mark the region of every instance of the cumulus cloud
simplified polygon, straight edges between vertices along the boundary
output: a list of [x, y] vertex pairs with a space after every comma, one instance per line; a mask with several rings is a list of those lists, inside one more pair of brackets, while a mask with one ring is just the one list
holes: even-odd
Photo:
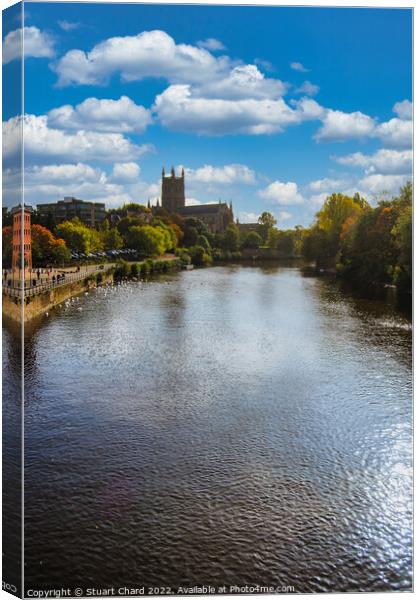
[[160, 30], [142, 32], [135, 36], [115, 37], [107, 39], [94, 46], [90, 52], [74, 49], [70, 50], [53, 66], [59, 77], [58, 86], [64, 86], [74, 84], [100, 85], [106, 83], [113, 74], [119, 73], [123, 82], [139, 80], [149, 77], [163, 77], [172, 82], [201, 82], [218, 76], [230, 67], [230, 60], [225, 57], [216, 58], [204, 48], [185, 44], [176, 44], [172, 37]]
[[366, 169], [367, 174], [377, 172], [387, 174], [411, 173], [413, 164], [413, 154], [412, 150], [403, 150], [403, 151], [388, 149], [381, 149], [371, 155], [367, 155], [359, 152], [344, 156], [338, 157], [331, 157], [338, 163], [344, 165]]
[[212, 51], [218, 51], [225, 50], [226, 48], [224, 44], [220, 41], [214, 38], [207, 38], [206, 40], [198, 41], [197, 45], [201, 48], [203, 48]]
[[315, 194], [310, 196], [309, 200], [310, 204], [317, 208], [322, 206], [327, 198], [333, 192], [320, 192], [322, 193]]
[[278, 181], [274, 181], [268, 185], [265, 189], [259, 191], [258, 195], [265, 200], [272, 203], [285, 206], [290, 205], [301, 204], [305, 201], [300, 193], [299, 193], [297, 184], [294, 182], [288, 182], [286, 183]]
[[363, 178], [359, 182], [360, 188], [366, 190], [372, 194], [380, 194], [386, 192], [393, 194], [397, 193], [402, 186], [406, 183], [406, 175], [394, 175], [374, 174]]
[[[23, 125], [25, 144], [25, 161], [33, 163], [45, 163], [60, 160], [64, 162], [76, 160], [89, 160], [114, 161], [116, 156], [120, 161], [128, 161], [138, 158], [146, 152], [152, 150], [152, 146], [146, 145], [140, 146], [136, 145], [119, 133], [103, 133], [81, 130], [73, 132], [69, 132], [48, 127], [47, 116], [24, 115]], [[22, 117], [14, 117], [3, 123], [3, 155], [6, 161], [19, 153], [20, 141], [19, 135], [22, 121]]]
[[232, 69], [225, 77], [211, 81], [202, 86], [198, 86], [193, 89], [193, 94], [198, 97], [226, 99], [248, 99], [252, 98], [256, 99], [279, 98], [286, 93], [287, 87], [282, 81], [270, 78], [266, 78], [255, 65], [240, 65]]
[[404, 148], [411, 146], [413, 130], [412, 121], [408, 119], [411, 114], [411, 103], [406, 100], [394, 105], [393, 110], [398, 114], [403, 116], [403, 118], [395, 117], [386, 122], [379, 123], [373, 118], [358, 111], [350, 113], [346, 113], [341, 111], [327, 109], [321, 118], [322, 122], [322, 126], [315, 135], [315, 139], [320, 142], [338, 142], [353, 139], [378, 138], [387, 146]]
[[308, 186], [311, 191], [318, 192], [324, 192], [333, 188], [336, 192], [348, 183], [344, 179], [338, 179], [324, 178], [310, 182]]
[[[94, 168], [87, 164], [79, 162], [80, 163], [56, 164], [25, 167], [25, 201], [36, 206], [40, 201], [44, 202], [57, 201], [65, 196], [72, 195], [88, 200], [105, 202], [109, 205], [119, 204], [130, 200], [130, 195], [126, 193], [123, 186], [110, 182], [105, 172], [99, 168]], [[16, 172], [8, 171], [7, 178], [10, 183], [16, 175]]]
[[292, 69], [299, 72], [306, 73], [304, 72], [309, 72], [309, 69], [306, 69], [301, 62], [291, 62], [290, 65], [291, 69]]
[[70, 105], [65, 105], [52, 110], [48, 114], [48, 125], [60, 129], [86, 129], [107, 132], [131, 132], [142, 133], [145, 129], [152, 121], [151, 112], [143, 107], [134, 103], [131, 99], [126, 96], [121, 96], [120, 100], [89, 98], [74, 107]]
[[393, 112], [397, 114], [400, 119], [407, 120], [411, 120], [413, 117], [413, 105], [409, 100], [405, 99], [405, 100], [396, 103], [393, 107]]
[[325, 114], [326, 114], [327, 110], [311, 98], [304, 97], [298, 100], [291, 100], [292, 107], [295, 107], [298, 118], [302, 121], [307, 120], [317, 120], [322, 119]]
[[368, 137], [372, 135], [376, 126], [375, 120], [368, 116], [358, 111], [351, 113], [347, 113], [336, 110], [327, 110], [322, 120], [322, 126], [315, 135], [315, 140], [323, 142], [327, 142], [344, 141], [350, 139], [356, 139]]
[[75, 30], [79, 28], [80, 24], [76, 22], [72, 22], [65, 20], [59, 20], [58, 23], [59, 27], [63, 30], [67, 32]]
[[292, 216], [292, 214], [286, 211], [280, 211], [278, 217], [279, 215], [279, 220], [283, 221], [286, 220], [290, 219]]
[[129, 183], [134, 182], [138, 180], [140, 175], [140, 167], [137, 163], [133, 162], [129, 162], [125, 163], [115, 163], [113, 167], [112, 176], [112, 180], [117, 182], [124, 183]]
[[24, 51], [25, 57], [49, 58], [54, 55], [54, 42], [52, 36], [48, 33], [32, 26], [33, 27], [24, 27], [22, 36], [22, 28], [9, 32], [3, 40], [3, 64], [6, 64], [22, 56], [22, 45], [24, 36]]
[[240, 211], [238, 215], [239, 222], [244, 224], [249, 223], [257, 223], [258, 221], [259, 216], [258, 214], [254, 212]]
[[303, 84], [296, 89], [296, 93], [300, 93], [305, 94], [309, 96], [313, 96], [317, 94], [320, 90], [319, 86], [314, 84], [309, 81], [304, 81]]
[[255, 184], [256, 182], [255, 172], [246, 165], [236, 164], [231, 164], [220, 167], [216, 167], [211, 165], [205, 165], [197, 169], [185, 168], [185, 177], [189, 183], [218, 184]]
[[412, 121], [396, 118], [394, 118], [377, 126], [375, 133], [376, 137], [380, 138], [383, 143], [388, 146], [399, 147], [409, 147], [412, 145], [413, 127]]
[[260, 66], [260, 67], [266, 71], [270, 72], [274, 72], [276, 70], [273, 64], [269, 61], [264, 59], [256, 58], [255, 57], [254, 62], [255, 64]]
[[283, 131], [286, 126], [299, 122], [300, 116], [288, 106], [282, 99], [270, 100], [243, 99], [234, 101], [230, 100], [194, 97], [190, 85], [172, 85], [156, 98], [154, 108], [162, 124], [166, 127], [173, 130], [194, 131], [201, 134], [212, 135], [221, 135], [231, 133], [265, 134]]

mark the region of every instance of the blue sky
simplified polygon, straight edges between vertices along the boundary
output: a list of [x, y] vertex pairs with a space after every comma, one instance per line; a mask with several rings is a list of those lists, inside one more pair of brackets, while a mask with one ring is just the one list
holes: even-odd
[[[384, 192], [392, 194], [411, 176], [411, 121], [412, 67], [411, 11], [406, 9], [341, 9], [313, 8], [31, 3], [26, 3], [25, 35], [25, 122], [26, 201], [31, 203], [55, 201], [66, 194], [104, 202], [110, 207], [129, 201], [157, 201], [161, 167], [185, 167], [188, 203], [232, 200], [235, 214], [242, 221], [252, 221], [265, 209], [274, 213], [281, 227], [309, 224], [329, 192], [360, 192], [372, 202]], [[19, 23], [11, 17], [5, 21], [3, 40], [3, 69], [6, 77], [18, 72], [17, 45]], [[12, 101], [5, 108], [6, 133], [12, 139], [18, 125]], [[9, 177], [12, 187], [15, 176], [10, 162]], [[14, 146], [6, 144], [6, 162]]]

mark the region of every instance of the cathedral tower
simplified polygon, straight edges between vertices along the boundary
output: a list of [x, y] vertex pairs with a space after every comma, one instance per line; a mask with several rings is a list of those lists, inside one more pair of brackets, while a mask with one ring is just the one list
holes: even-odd
[[162, 201], [162, 207], [166, 209], [170, 213], [175, 213], [185, 206], [185, 196], [184, 173], [184, 169], [182, 169], [181, 176], [176, 176], [173, 166], [170, 175], [166, 176], [163, 167], [162, 174], [162, 193], [161, 197]]

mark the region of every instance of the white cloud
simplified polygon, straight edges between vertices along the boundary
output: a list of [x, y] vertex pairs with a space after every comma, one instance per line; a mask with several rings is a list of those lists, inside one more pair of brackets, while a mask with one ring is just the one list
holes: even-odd
[[375, 133], [376, 137], [379, 137], [386, 146], [401, 147], [409, 147], [412, 145], [413, 125], [412, 121], [404, 120], [398, 118], [394, 118], [377, 126]]
[[306, 94], [310, 96], [316, 95], [319, 91], [320, 90], [319, 86], [314, 84], [309, 81], [304, 81], [303, 84], [296, 89], [296, 93], [301, 93]]
[[106, 132], [131, 132], [142, 133], [148, 125], [152, 122], [151, 112], [143, 107], [134, 103], [131, 99], [126, 96], [121, 96], [120, 100], [106, 99], [88, 98], [73, 108], [71, 105], [65, 105], [52, 110], [48, 113], [48, 125], [60, 129], [84, 129], [101, 131]]
[[166, 127], [173, 130], [194, 131], [198, 133], [209, 135], [220, 135], [238, 133], [257, 134], [267, 134], [281, 131], [288, 125], [297, 123], [301, 120], [301, 116], [290, 108], [282, 99], [274, 100], [267, 100], [245, 99], [236, 101], [220, 99], [210, 99], [202, 97], [193, 97], [190, 85], [172, 85], [161, 94], [157, 96], [154, 107], [162, 124]]
[[354, 139], [379, 138], [386, 146], [403, 148], [411, 146], [413, 129], [412, 125], [412, 121], [408, 119], [411, 109], [411, 105], [407, 100], [394, 105], [393, 110], [397, 113], [404, 116], [402, 118], [393, 118], [386, 122], [379, 123], [374, 119], [358, 111], [350, 113], [346, 113], [341, 111], [327, 109], [321, 118], [322, 122], [322, 126], [315, 135], [315, 140], [323, 142], [336, 142]]
[[292, 69], [299, 72], [305, 73], [310, 71], [304, 67], [301, 62], [291, 62], [290, 65], [291, 69]]
[[290, 205], [300, 204], [304, 202], [302, 195], [298, 191], [298, 185], [294, 182], [288, 182], [286, 183], [278, 181], [274, 181], [268, 185], [265, 189], [259, 191], [258, 195], [262, 198], [272, 203], [285, 206]]
[[270, 72], [274, 72], [276, 70], [274, 66], [270, 61], [262, 59], [256, 58], [255, 57], [254, 62], [255, 64], [260, 66], [261, 67], [266, 71]]
[[115, 163], [113, 167], [112, 176], [112, 180], [121, 183], [129, 183], [137, 181], [140, 175], [140, 168], [138, 164], [133, 162], [129, 162], [125, 163]]
[[317, 192], [324, 192], [328, 190], [333, 189], [338, 192], [341, 187], [348, 184], [345, 180], [339, 179], [324, 178], [318, 180], [312, 181], [308, 186], [310, 190]]
[[42, 202], [56, 201], [66, 196], [71, 195], [88, 200], [105, 202], [109, 206], [123, 203], [131, 199], [130, 195], [126, 193], [123, 186], [110, 182], [105, 172], [100, 169], [94, 168], [87, 164], [78, 163], [76, 164], [60, 164], [26, 167], [25, 172], [25, 201], [33, 205]]
[[[152, 150], [151, 146], [145, 145], [139, 146], [134, 144], [119, 133], [101, 133], [82, 130], [71, 133], [48, 127], [46, 116], [25, 115], [23, 121], [25, 148], [25, 160], [32, 163], [49, 162], [60, 160], [66, 162], [76, 160], [80, 161], [89, 160], [114, 161], [116, 156], [120, 161], [129, 161], [137, 158], [146, 152]], [[14, 117], [3, 123], [3, 155], [5, 159], [9, 160], [18, 154], [20, 146], [21, 117]]]
[[[46, 32], [40, 30], [36, 27], [24, 27], [22, 37], [22, 29], [17, 29], [8, 33], [3, 41], [3, 64], [6, 64], [22, 56], [22, 46], [24, 45], [24, 49], [25, 57], [49, 58], [54, 55], [54, 42], [52, 36]], [[24, 35], [24, 44], [22, 38]]]
[[309, 199], [310, 204], [317, 208], [322, 206], [327, 198], [327, 197], [331, 195], [332, 192], [322, 192], [318, 194], [311, 195]]
[[120, 73], [122, 81], [131, 81], [140, 80], [147, 77], [163, 77], [172, 82], [202, 82], [216, 77], [230, 68], [230, 60], [225, 57], [216, 58], [205, 49], [185, 44], [176, 44], [172, 37], [163, 31], [145, 31], [135, 36], [115, 37], [105, 40], [94, 46], [90, 52], [74, 49], [69, 51], [55, 64], [54, 69], [59, 76], [58, 85], [63, 86], [73, 84], [103, 84], [107, 82], [113, 73]]
[[239, 222], [244, 224], [249, 223], [257, 223], [258, 221], [259, 216], [257, 213], [253, 212], [239, 211], [238, 216]]
[[187, 206], [191, 206], [200, 205], [201, 203], [200, 201], [194, 198], [186, 198], [185, 201], [185, 205]]
[[234, 68], [223, 78], [213, 80], [203, 85], [192, 89], [193, 95], [199, 97], [225, 99], [258, 99], [279, 98], [285, 94], [287, 87], [282, 81], [270, 78], [266, 78], [255, 65], [242, 65]]
[[185, 177], [188, 183], [219, 184], [255, 184], [256, 182], [255, 172], [246, 165], [236, 164], [231, 164], [220, 167], [216, 167], [211, 165], [205, 165], [197, 169], [185, 168]]
[[286, 211], [280, 211], [279, 214], [279, 220], [283, 221], [286, 220], [290, 219], [292, 216], [292, 214]]
[[411, 120], [413, 117], [413, 105], [409, 100], [405, 99], [405, 100], [396, 103], [393, 107], [393, 112], [397, 114], [400, 119], [407, 120]]
[[59, 19], [58, 24], [60, 28], [67, 32], [75, 30], [79, 28], [80, 24], [76, 22], [72, 22], [65, 20], [60, 20]]
[[386, 192], [393, 194], [397, 193], [401, 187], [405, 184], [407, 179], [405, 175], [392, 175], [374, 174], [363, 178], [359, 182], [360, 188], [366, 190], [372, 194], [379, 194]]
[[207, 38], [206, 40], [198, 41], [197, 45], [201, 48], [203, 48], [212, 51], [218, 51], [225, 50], [226, 48], [224, 44], [220, 41], [214, 38]]
[[357, 139], [371, 136], [374, 132], [376, 125], [374, 119], [358, 111], [351, 113], [345, 113], [341, 111], [327, 110], [322, 120], [322, 126], [315, 135], [315, 140], [325, 142], [344, 141], [350, 139]]
[[297, 115], [301, 121], [308, 120], [318, 120], [323, 118], [327, 111], [313, 99], [304, 97], [298, 100], [291, 100], [291, 104], [295, 107]]
[[340, 164], [365, 169], [368, 174], [376, 172], [384, 174], [389, 173], [393, 174], [406, 173], [411, 173], [413, 162], [413, 154], [412, 150], [403, 150], [403, 151], [387, 149], [381, 149], [371, 155], [367, 155], [359, 152], [344, 156], [332, 158]]

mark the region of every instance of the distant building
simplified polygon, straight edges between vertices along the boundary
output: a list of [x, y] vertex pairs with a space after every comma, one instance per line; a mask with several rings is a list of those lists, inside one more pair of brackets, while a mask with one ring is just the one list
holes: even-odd
[[245, 235], [254, 232], [258, 233], [259, 235], [263, 235], [263, 226], [259, 223], [239, 223], [237, 219], [236, 224], [240, 231], [240, 233], [244, 234]]
[[180, 177], [176, 176], [175, 173], [174, 168], [172, 167], [170, 176], [166, 176], [164, 167], [162, 171], [162, 208], [166, 209], [170, 213], [178, 213], [181, 208], [185, 207], [185, 188], [184, 169], [183, 169]]
[[176, 176], [173, 166], [170, 175], [166, 176], [164, 167], [162, 173], [162, 187], [161, 206], [170, 213], [176, 213], [180, 215], [184, 218], [196, 218], [204, 222], [212, 233], [224, 232], [228, 225], [234, 222], [232, 204], [228, 205], [221, 202], [208, 204], [189, 206], [185, 206], [185, 174], [183, 168], [180, 176]]
[[[13, 222], [12, 229], [12, 269], [19, 269], [23, 267], [28, 268], [32, 268], [31, 228], [31, 218], [32, 208], [29, 205], [17, 206], [12, 209]], [[23, 255], [23, 265], [22, 264], [22, 253]]]
[[82, 223], [93, 228], [102, 223], [106, 216], [106, 211], [105, 204], [85, 201], [72, 197], [67, 197], [55, 203], [41, 204], [37, 204], [37, 210], [42, 219], [51, 220], [54, 226], [65, 221], [78, 217]]

